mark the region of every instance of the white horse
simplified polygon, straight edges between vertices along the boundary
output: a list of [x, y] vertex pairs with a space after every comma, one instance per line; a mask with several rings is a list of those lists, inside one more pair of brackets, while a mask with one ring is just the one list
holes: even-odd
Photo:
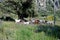
[[31, 22], [29, 23], [33, 24], [35, 21], [35, 19], [31, 19]]
[[53, 21], [47, 21], [48, 24], [53, 24], [55, 22]]
[[22, 20], [19, 19], [15, 19], [15, 22], [18, 23]]
[[29, 20], [28, 22], [22, 22], [25, 24], [30, 24]]
[[45, 20], [40, 20], [39, 19], [40, 23], [45, 23]]

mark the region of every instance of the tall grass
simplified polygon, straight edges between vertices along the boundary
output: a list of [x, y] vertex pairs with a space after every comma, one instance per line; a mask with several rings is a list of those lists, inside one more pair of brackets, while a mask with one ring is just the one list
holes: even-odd
[[38, 27], [37, 25], [27, 25], [21, 24], [17, 24], [13, 22], [3, 22], [1, 26], [2, 28], [3, 26], [3, 32], [4, 30], [3, 35], [0, 31], [0, 40], [58, 40], [58, 38], [56, 38], [53, 36], [47, 36], [45, 32], [44, 31], [37, 33], [34, 31], [39, 28]]

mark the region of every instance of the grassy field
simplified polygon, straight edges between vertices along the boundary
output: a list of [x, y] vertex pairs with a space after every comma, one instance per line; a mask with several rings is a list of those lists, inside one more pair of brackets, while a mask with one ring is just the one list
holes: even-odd
[[38, 29], [38, 25], [29, 25], [17, 24], [13, 22], [4, 22], [0, 24], [0, 40], [58, 40], [58, 37], [53, 36], [51, 35], [47, 35], [44, 31], [36, 33], [35, 30]]

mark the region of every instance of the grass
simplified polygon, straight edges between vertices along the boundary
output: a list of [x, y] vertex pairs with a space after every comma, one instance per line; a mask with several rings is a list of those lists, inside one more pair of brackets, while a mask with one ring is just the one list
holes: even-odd
[[0, 30], [0, 40], [58, 40], [58, 38], [53, 36], [46, 35], [46, 33], [44, 31], [37, 33], [34, 31], [39, 27], [36, 25], [29, 25], [17, 24], [13, 22], [3, 22], [1, 26], [0, 24], [0, 29], [2, 28], [3, 30], [2, 31]]

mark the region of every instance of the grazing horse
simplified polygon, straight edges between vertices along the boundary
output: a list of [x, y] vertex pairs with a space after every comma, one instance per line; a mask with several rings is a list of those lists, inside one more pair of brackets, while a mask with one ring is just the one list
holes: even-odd
[[39, 24], [40, 21], [39, 20], [35, 20], [34, 24]]
[[28, 22], [24, 22], [24, 24], [30, 24], [29, 20]]
[[40, 23], [45, 23], [45, 20], [40, 20], [39, 19]]
[[47, 21], [47, 24], [52, 24], [50, 25], [54, 24], [54, 21]]
[[22, 20], [19, 19], [15, 19], [15, 22], [18, 23]]

